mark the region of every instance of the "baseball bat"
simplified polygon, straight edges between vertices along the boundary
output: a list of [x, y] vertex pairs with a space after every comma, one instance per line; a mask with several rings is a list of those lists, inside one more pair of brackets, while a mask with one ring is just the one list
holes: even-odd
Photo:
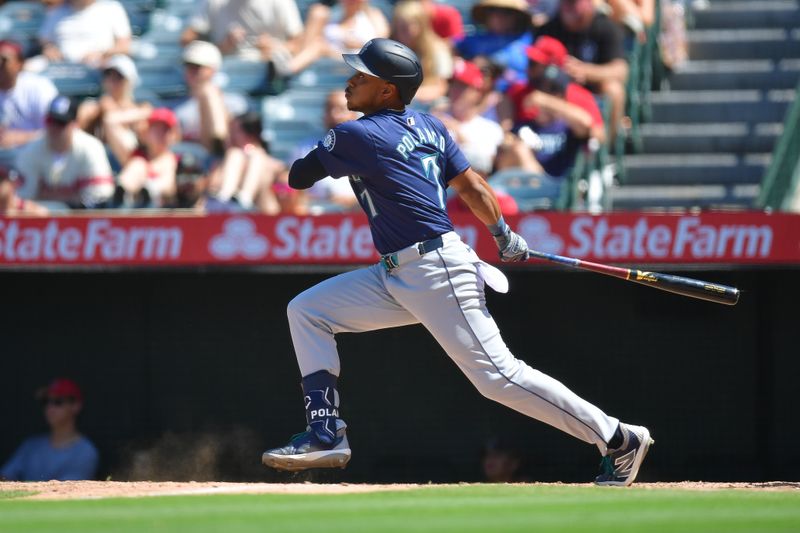
[[734, 287], [678, 276], [634, 269], [607, 265], [585, 261], [575, 258], [568, 257], [532, 250], [528, 250], [528, 258], [535, 258], [615, 277], [673, 293], [726, 305], [734, 305], [738, 302], [740, 291]]

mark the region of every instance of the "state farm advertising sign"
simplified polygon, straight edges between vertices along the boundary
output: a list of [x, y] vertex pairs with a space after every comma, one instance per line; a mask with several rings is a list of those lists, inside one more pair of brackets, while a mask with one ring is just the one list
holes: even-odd
[[[311, 217], [228, 215], [142, 217], [76, 216], [53, 218], [0, 218], [0, 267], [77, 265], [117, 266], [274, 265], [365, 264], [377, 260], [366, 218], [361, 214]], [[508, 223], [522, 235], [532, 249], [599, 262], [640, 264], [655, 263], [698, 264], [800, 264], [800, 215], [752, 213], [727, 213], [692, 215], [653, 215], [636, 213], [593, 215], [562, 213], [536, 213], [509, 218]], [[457, 233], [487, 261], [497, 262], [496, 247], [486, 228], [475, 218], [465, 215], [454, 219]]]

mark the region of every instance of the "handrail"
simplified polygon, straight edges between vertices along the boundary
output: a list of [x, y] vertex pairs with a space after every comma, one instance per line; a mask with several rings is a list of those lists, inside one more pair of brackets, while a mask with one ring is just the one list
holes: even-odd
[[773, 151], [771, 163], [762, 181], [760, 193], [756, 203], [756, 207], [778, 210], [784, 207], [785, 201], [793, 189], [796, 174], [795, 170], [800, 162], [800, 83], [799, 81], [795, 91], [795, 98], [793, 103], [787, 111], [783, 132]]

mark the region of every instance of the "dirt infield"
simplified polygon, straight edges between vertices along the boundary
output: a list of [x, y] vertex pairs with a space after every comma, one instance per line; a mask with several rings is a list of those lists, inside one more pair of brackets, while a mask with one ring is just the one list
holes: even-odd
[[[441, 487], [449, 485], [383, 484], [322, 484], [306, 483], [284, 484], [258, 483], [196, 482], [146, 482], [51, 481], [47, 482], [0, 482], [0, 491], [28, 491], [32, 493], [27, 499], [48, 500], [81, 499], [93, 499], [115, 497], [129, 497], [212, 494], [339, 494], [406, 490], [430, 487]], [[662, 489], [711, 491], [718, 490], [800, 491], [800, 482], [729, 483], [711, 482], [692, 482], [687, 481], [674, 483], [638, 483], [634, 486], [643, 489]], [[540, 486], [594, 486], [590, 484], [556, 484], [532, 483], [519, 485]]]

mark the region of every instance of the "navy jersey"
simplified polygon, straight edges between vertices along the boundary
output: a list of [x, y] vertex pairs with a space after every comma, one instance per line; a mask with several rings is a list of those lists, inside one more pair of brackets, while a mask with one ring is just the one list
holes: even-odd
[[329, 131], [317, 148], [318, 157], [328, 174], [335, 177], [348, 176], [361, 206], [368, 216], [374, 243], [380, 254], [387, 254], [453, 230], [453, 226], [446, 211], [446, 190], [449, 181], [466, 170], [469, 164], [441, 122], [434, 117], [407, 108], [403, 111], [383, 110], [340, 125]]

